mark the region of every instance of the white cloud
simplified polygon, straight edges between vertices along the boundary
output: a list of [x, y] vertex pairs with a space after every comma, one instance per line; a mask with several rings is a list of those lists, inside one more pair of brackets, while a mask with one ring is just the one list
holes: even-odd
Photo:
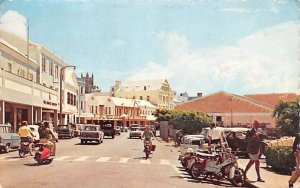
[[285, 92], [297, 92], [298, 73], [300, 68], [298, 62], [299, 26], [299, 22], [288, 22], [280, 25], [267, 28], [242, 39], [237, 45], [216, 49], [209, 51], [206, 50], [192, 49], [186, 36], [174, 33], [168, 33], [162, 32], [159, 36], [162, 40], [169, 56], [167, 61], [164, 66], [154, 62], [149, 62], [147, 67], [136, 72], [130, 79], [141, 79], [168, 78], [174, 90], [181, 92], [188, 91], [192, 95], [198, 92], [210, 93], [222, 90], [239, 94], [250, 93]]
[[10, 10], [8, 11], [0, 17], [0, 28], [13, 33], [23, 38], [27, 38], [27, 25], [26, 27], [27, 22], [26, 18], [22, 15], [17, 12], [18, 11], [12, 11]]

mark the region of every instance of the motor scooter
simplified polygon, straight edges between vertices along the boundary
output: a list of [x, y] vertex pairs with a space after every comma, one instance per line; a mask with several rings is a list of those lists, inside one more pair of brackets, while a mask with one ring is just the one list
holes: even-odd
[[21, 139], [20, 146], [18, 150], [19, 152], [19, 156], [22, 158], [24, 158], [26, 154], [31, 154], [29, 155], [33, 156], [34, 144], [34, 143], [28, 141], [30, 140], [25, 139]]
[[[34, 158], [37, 162], [40, 165], [49, 164], [53, 161], [54, 157], [55, 156], [51, 155], [50, 149], [45, 145], [47, 144], [42, 143], [38, 143], [37, 145], [36, 143], [37, 152], [35, 154]], [[55, 145], [55, 144], [51, 139], [50, 141]]]

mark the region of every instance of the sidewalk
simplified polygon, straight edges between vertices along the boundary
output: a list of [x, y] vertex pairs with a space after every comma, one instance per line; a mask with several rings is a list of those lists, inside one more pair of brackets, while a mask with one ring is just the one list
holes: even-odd
[[[255, 187], [264, 188], [288, 188], [288, 181], [290, 177], [289, 175], [284, 175], [278, 174], [272, 171], [268, 168], [266, 168], [266, 164], [265, 159], [261, 159], [260, 168], [261, 177], [266, 181], [264, 182], [257, 182], [257, 177], [254, 164], [247, 173], [248, 181], [248, 187], [252, 187], [257, 188]], [[239, 159], [239, 164], [242, 169], [245, 169], [246, 166], [249, 161], [249, 159]], [[296, 187], [300, 187], [300, 184], [298, 180], [295, 185]]]

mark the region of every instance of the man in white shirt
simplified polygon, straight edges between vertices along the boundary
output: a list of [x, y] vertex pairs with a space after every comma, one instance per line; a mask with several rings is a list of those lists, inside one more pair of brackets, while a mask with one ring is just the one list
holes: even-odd
[[211, 129], [208, 132], [208, 137], [209, 145], [214, 144], [220, 144], [218, 143], [222, 144], [223, 142], [222, 130], [218, 127], [216, 127], [215, 123], [211, 123], [210, 126]]

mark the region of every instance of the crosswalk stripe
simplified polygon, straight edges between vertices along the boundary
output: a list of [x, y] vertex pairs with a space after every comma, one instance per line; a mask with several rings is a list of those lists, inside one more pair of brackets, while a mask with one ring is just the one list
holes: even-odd
[[72, 161], [84, 161], [89, 158], [91, 157], [89, 156], [84, 156], [80, 157]]
[[160, 164], [163, 165], [171, 165], [171, 162], [169, 160], [161, 159], [160, 160]]
[[17, 161], [21, 158], [18, 158], [14, 159], [9, 159], [5, 161]]
[[119, 163], [127, 163], [129, 159], [130, 158], [121, 158], [119, 161]]
[[140, 160], [140, 163], [143, 164], [151, 164], [151, 161], [149, 160]]
[[106, 162], [111, 158], [109, 157], [101, 157], [97, 159], [96, 162]]
[[72, 156], [61, 156], [63, 157], [56, 158], [53, 160], [60, 161], [61, 161], [71, 157]]

